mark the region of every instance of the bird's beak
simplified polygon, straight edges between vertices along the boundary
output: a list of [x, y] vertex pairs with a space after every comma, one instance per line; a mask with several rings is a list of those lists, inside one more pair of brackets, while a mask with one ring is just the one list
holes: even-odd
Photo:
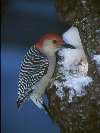
[[75, 47], [69, 44], [65, 43], [66, 44], [63, 44], [64, 49], [65, 48], [76, 49]]

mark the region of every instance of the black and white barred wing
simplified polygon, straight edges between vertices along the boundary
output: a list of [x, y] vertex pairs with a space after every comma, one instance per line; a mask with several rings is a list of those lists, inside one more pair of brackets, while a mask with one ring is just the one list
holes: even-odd
[[29, 98], [30, 95], [33, 91], [32, 87], [39, 81], [40, 81], [40, 80], [43, 76], [44, 75], [47, 73], [48, 67], [49, 63], [48, 65], [48, 60], [46, 56], [38, 51], [35, 47], [36, 46], [34, 46], [30, 48], [25, 57], [23, 61], [22, 62], [20, 72], [18, 86], [18, 94], [17, 107], [20, 108], [26, 99]]

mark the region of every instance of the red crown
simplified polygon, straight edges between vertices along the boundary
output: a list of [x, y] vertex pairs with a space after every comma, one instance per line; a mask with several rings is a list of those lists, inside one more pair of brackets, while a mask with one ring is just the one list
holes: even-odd
[[62, 36], [60, 36], [55, 33], [49, 33], [45, 34], [36, 44], [36, 47], [41, 48], [42, 48], [44, 40], [46, 40], [52, 38], [56, 38], [60, 43], [64, 43], [64, 40], [60, 37]]

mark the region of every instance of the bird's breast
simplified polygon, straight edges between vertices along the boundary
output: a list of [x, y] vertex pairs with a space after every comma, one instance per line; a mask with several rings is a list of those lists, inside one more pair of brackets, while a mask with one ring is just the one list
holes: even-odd
[[54, 72], [56, 63], [56, 57], [54, 56], [55, 57], [50, 58], [52, 57], [48, 57], [49, 64], [48, 71], [47, 72], [35, 86], [33, 86], [34, 91], [32, 95], [34, 95], [38, 97], [39, 98], [43, 95], [47, 87]]

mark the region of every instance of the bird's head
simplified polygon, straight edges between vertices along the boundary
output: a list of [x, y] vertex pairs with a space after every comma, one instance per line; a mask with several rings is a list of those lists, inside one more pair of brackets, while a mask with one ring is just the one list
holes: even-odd
[[39, 40], [39, 41], [36, 45], [36, 49], [37, 47], [40, 51], [44, 51], [49, 52], [50, 51], [55, 52], [56, 51], [64, 45], [64, 40], [58, 35], [54, 33], [49, 33], [45, 35]]
[[[61, 48], [65, 46], [65, 43], [61, 36], [58, 35], [54, 33], [49, 33], [45, 35], [44, 35], [35, 46], [36, 46], [36, 49], [37, 47], [40, 51], [48, 53], [54, 53]], [[67, 47], [69, 46], [67, 45], [66, 45]]]

